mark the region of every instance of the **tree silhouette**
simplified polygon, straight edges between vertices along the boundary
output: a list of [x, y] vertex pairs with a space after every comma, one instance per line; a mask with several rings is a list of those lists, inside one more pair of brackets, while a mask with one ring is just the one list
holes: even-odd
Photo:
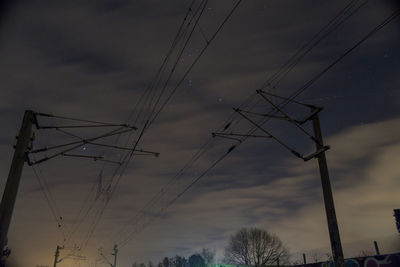
[[228, 245], [225, 249], [225, 260], [227, 263], [259, 266], [270, 265], [276, 265], [277, 262], [283, 263], [287, 263], [289, 259], [289, 254], [287, 249], [277, 235], [271, 234], [265, 230], [257, 228], [242, 228], [233, 235], [230, 238]]
[[206, 249], [208, 248], [203, 248], [201, 252], [201, 255], [204, 260], [205, 264], [208, 265], [213, 264], [215, 255], [215, 251], [214, 250]]
[[170, 267], [170, 262], [168, 257], [164, 257], [163, 261], [162, 262], [163, 267]]
[[193, 254], [195, 255], [190, 256], [188, 260], [189, 266], [190, 267], [205, 267], [206, 265], [204, 260], [202, 256], [198, 254]]

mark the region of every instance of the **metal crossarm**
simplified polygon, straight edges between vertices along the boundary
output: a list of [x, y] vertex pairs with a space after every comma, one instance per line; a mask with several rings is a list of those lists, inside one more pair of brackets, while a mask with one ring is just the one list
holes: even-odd
[[234, 111], [238, 112], [240, 115], [256, 127], [260, 130], [267, 134], [269, 136], [280, 144], [288, 150], [297, 157], [303, 159], [303, 156], [292, 148], [287, 145], [279, 139], [274, 136], [251, 119], [247, 116], [242, 113], [242, 110], [236, 108]]
[[242, 142], [242, 140], [238, 138], [230, 137], [233, 136], [241, 136], [239, 135], [230, 134], [220, 133], [212, 133], [212, 137], [217, 137], [233, 140], [238, 142]]
[[260, 94], [272, 96], [280, 99], [285, 100], [289, 102], [294, 103], [311, 108], [318, 109], [322, 109], [321, 107], [317, 107], [317, 106], [300, 102], [293, 99], [288, 98], [273, 94], [269, 92], [264, 91], [260, 89], [259, 89], [255, 91], [259, 94]]
[[[156, 152], [141, 150], [143, 149], [138, 150], [134, 150], [133, 148], [117, 146], [115, 145], [111, 145], [99, 143], [91, 142], [87, 142], [87, 144], [105, 147], [122, 150], [126, 150], [133, 151], [143, 152], [143, 154], [136, 153], [133, 155], [151, 155], [151, 154], [157, 157], [158, 157], [160, 153]], [[66, 134], [77, 138], [82, 140], [84, 139], [76, 135], [66, 131], [65, 130], [57, 129], [58, 130], [61, 132]]]
[[81, 140], [85, 139], [75, 134], [69, 132], [65, 130], [58, 128], [56, 130], [69, 136], [71, 136], [77, 138]]
[[[152, 154], [157, 157], [158, 157], [160, 153], [156, 152], [149, 151], [141, 149], [136, 149], [133, 151], [141, 152], [145, 154], [141, 154], [141, 155], [148, 154]], [[134, 154], [136, 155], [140, 155], [140, 154]]]
[[268, 117], [278, 119], [287, 120], [287, 117], [283, 116], [278, 116], [266, 113], [261, 113], [249, 111], [242, 110], [242, 112], [254, 115], [256, 115], [264, 117]]
[[330, 150], [330, 146], [324, 146], [320, 149], [319, 149], [315, 152], [309, 155], [304, 157], [303, 160], [306, 161], [310, 160], [311, 159], [316, 158], [322, 153], [328, 150], [329, 148]]
[[77, 128], [90, 128], [109, 127], [119, 127], [130, 128], [136, 130], [136, 127], [130, 126], [126, 124], [104, 124], [100, 125], [74, 125], [56, 126], [40, 126], [40, 124], [37, 128], [40, 130], [41, 129], [60, 129]]
[[[99, 124], [105, 126], [123, 126], [128, 128], [137, 129], [136, 127], [128, 125], [129, 124], [118, 124], [105, 122], [90, 120], [75, 118], [63, 116], [60, 116], [46, 113], [34, 112], [36, 119], [35, 119], [37, 124], [36, 125], [38, 126], [37, 120], [37, 116], [47, 117], [51, 117], [60, 119], [76, 121], [90, 123]], [[39, 128], [37, 129], [40, 129], [40, 125]]]
[[115, 130], [97, 137], [86, 139], [81, 139], [80, 141], [76, 141], [54, 146], [49, 147], [45, 147], [33, 150], [29, 152], [29, 154], [34, 153], [38, 153], [42, 152], [56, 149], [73, 145], [79, 144], [79, 146], [78, 147], [82, 145], [92, 143], [90, 142], [98, 139], [107, 137], [124, 133], [131, 131], [132, 130], [117, 131], [122, 129], [123, 128], [118, 128], [120, 129]]
[[28, 154], [42, 152], [48, 150], [67, 146], [75, 144], [77, 144], [73, 146], [60, 152], [54, 154], [50, 156], [46, 157], [43, 158], [33, 162], [29, 160], [29, 156], [28, 159], [28, 163], [29, 165], [33, 165], [38, 164], [43, 162], [61, 155], [73, 150], [83, 145], [88, 144], [92, 141], [94, 141], [98, 139], [115, 135], [128, 132], [132, 130], [127, 130], [121, 131], [115, 130], [111, 132], [97, 137], [96, 137], [75, 142], [70, 142], [72, 143], [62, 145], [54, 146], [53, 147], [40, 149], [29, 152], [28, 153]]
[[105, 144], [92, 142], [88, 142], [88, 144], [99, 146], [111, 148], [122, 150], [126, 150], [133, 151], [135, 150], [132, 148], [122, 147], [113, 145], [109, 145]]
[[104, 159], [104, 157], [102, 156], [94, 156], [86, 155], [74, 154], [70, 154], [65, 153], [61, 154], [62, 156], [71, 157], [87, 158], [88, 158], [92, 159], [96, 161], [100, 159]]
[[270, 99], [260, 92], [262, 90], [257, 90], [257, 93], [260, 95], [279, 112], [284, 115], [282, 116], [288, 120], [288, 121], [292, 123], [299, 129], [308, 136], [315, 142], [318, 143], [318, 140], [311, 134], [306, 131], [297, 121], [293, 119], [277, 105], [273, 103]]
[[238, 138], [231, 137], [231, 136], [244, 137], [262, 138], [271, 138], [271, 136], [259, 135], [244, 134], [226, 133], [221, 133], [215, 132], [211, 134], [214, 137], [218, 137], [230, 139], [235, 140], [241, 142], [242, 142], [242, 140]]

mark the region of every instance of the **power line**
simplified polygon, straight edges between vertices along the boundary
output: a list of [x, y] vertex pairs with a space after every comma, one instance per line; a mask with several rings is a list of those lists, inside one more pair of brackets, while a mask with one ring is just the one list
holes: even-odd
[[[210, 40], [210, 42], [207, 44], [187, 70], [181, 79], [178, 83], [174, 88], [162, 105], [160, 109], [156, 112], [155, 116], [150, 120], [152, 121], [147, 121], [143, 127], [142, 134], [149, 126], [153, 122], [163, 109], [181, 84], [182, 82], [204, 53], [208, 47], [212, 39], [213, 41], [222, 28], [232, 15], [234, 11], [238, 6], [241, 0], [239, 0], [223, 21], [214, 33]], [[127, 167], [129, 162], [132, 157], [132, 154], [126, 154], [125, 158], [124, 160], [125, 164], [120, 164], [123, 165], [122, 170], [116, 179], [116, 181], [113, 185], [112, 183], [114, 179], [113, 177], [110, 184], [112, 187], [110, 195], [112, 196], [123, 174]], [[203, 2], [206, 3], [202, 7], [201, 12], [199, 16], [196, 21], [200, 21], [199, 20], [208, 0]], [[134, 147], [136, 147], [140, 141], [141, 137], [140, 137], [134, 142]], [[187, 45], [188, 41], [186, 41], [184, 47]], [[183, 54], [180, 52], [179, 57]], [[191, 35], [190, 33], [188, 40], [189, 40]], [[105, 209], [106, 205], [102, 208]], [[126, 161], [125, 159], [128, 158]]]
[[216, 37], [228, 20], [230, 19], [234, 12], [239, 6], [242, 1], [243, 0], [238, 0], [231, 10], [217, 29], [213, 34], [209, 40], [196, 58], [187, 70], [174, 88], [170, 94], [150, 121], [150, 125], [151, 125], [165, 107], [172, 97], [173, 95], [189, 73], [197, 63], [201, 57], [207, 49], [211, 43]]
[[374, 29], [367, 34], [359, 41], [339, 57], [326, 67], [319, 73], [307, 82], [305, 85], [298, 89], [298, 91], [291, 95], [290, 98], [294, 98], [296, 97], [303, 92], [308, 88], [320, 78], [328, 71], [354, 50], [363, 43], [371, 37], [377, 32], [393, 20], [398, 17], [400, 13], [400, 9], [399, 9], [394, 12], [381, 23], [374, 28]]
[[[356, 48], [378, 31], [381, 29], [393, 20], [400, 14], [400, 10], [397, 10], [365, 36], [358, 42], [337, 59], [325, 68], [312, 79], [299, 89], [293, 93], [290, 97], [283, 101], [279, 104], [280, 108], [284, 107], [292, 100], [308, 88], [325, 73]], [[159, 212], [163, 212], [186, 192], [206, 174], [212, 169], [228, 155], [228, 154], [241, 143], [231, 146], [229, 150], [219, 158], [212, 164], [199, 176], [194, 180], [186, 187]], [[127, 236], [120, 244], [123, 246], [127, 244], [132, 238], [133, 234], [137, 232], [137, 231]], [[265, 124], [269, 119], [263, 119], [261, 125]], [[243, 137], [242, 141], [246, 140], [249, 137]], [[254, 132], [256, 129], [256, 127], [249, 131]], [[270, 113], [278, 112], [276, 110], [272, 110]], [[153, 217], [153, 221], [154, 219], [157, 217]]]
[[41, 192], [42, 190], [43, 196], [44, 196], [53, 217], [57, 224], [57, 228], [60, 232], [65, 240], [66, 236], [63, 229], [62, 228], [62, 223], [60, 219], [61, 218], [60, 213], [57, 212], [58, 209], [56, 205], [49, 192], [46, 192], [46, 186], [45, 188], [44, 183], [42, 180], [39, 176], [35, 168], [35, 166], [32, 166], [33, 171], [34, 175], [38, 182]]
[[[153, 220], [161, 214], [172, 205], [181, 197], [193, 186], [202, 178], [212, 169], [228, 155], [237, 146], [231, 146], [228, 151], [216, 160], [204, 171], [194, 180], [188, 185], [179, 193], [171, 200], [167, 203], [167, 205], [160, 210], [159, 214], [157, 214], [154, 218], [153, 216]], [[132, 238], [133, 234], [129, 235], [123, 240], [119, 243], [119, 246], [122, 247], [126, 245]]]
[[[125, 162], [127, 161], [127, 157], [129, 159], [131, 158], [130, 153], [127, 153], [122, 159], [122, 160], [120, 161]], [[171, 50], [173, 50], [174, 46], [175, 48], [178, 41], [177, 42], [176, 38], [173, 43], [174, 43], [171, 49], [170, 50], [171, 53], [168, 54], [170, 54], [172, 53]], [[138, 140], [136, 140], [133, 142], [133, 146], [137, 146], [138, 142]], [[178, 36], [178, 40], [179, 40], [180, 33], [179, 35], [180, 30], [179, 32], [178, 30], [177, 38]], [[163, 65], [165, 65], [164, 63], [168, 62], [166, 61], [168, 60], [164, 60]], [[145, 127], [142, 130], [142, 134], [144, 133]], [[136, 119], [136, 120], [138, 119], [140, 114], [139, 113]], [[193, 5], [194, 1], [193, 1], [191, 6]], [[188, 12], [190, 11], [191, 7], [190, 7]], [[154, 86], [150, 88], [151, 89], [153, 89]], [[116, 174], [116, 173], [112, 176], [114, 177]], [[184, 20], [185, 22], [186, 18], [186, 16]], [[112, 177], [111, 181], [111, 183], [113, 179]], [[145, 119], [145, 116], [142, 118]], [[157, 76], [156, 74], [156, 78], [157, 80]], [[145, 105], [146, 103], [142, 104]], [[169, 56], [166, 57], [169, 58]], [[144, 108], [140, 109], [143, 110], [143, 109]], [[117, 170], [118, 172], [118, 167]], [[189, 22], [190, 24], [190, 21]]]
[[[203, 0], [205, 1], [202, 1], [195, 14], [193, 14], [193, 18], [195, 18], [196, 13], [199, 13], [191, 30], [190, 31], [188, 36], [182, 46], [182, 47], [178, 53], [177, 57], [166, 80], [156, 101], [150, 113], [149, 118], [150, 119], [155, 111], [157, 106], [161, 99], [174, 73], [179, 62], [182, 57], [183, 53], [188, 45], [194, 32], [205, 9], [208, 3], [208, 0]], [[179, 87], [180, 84], [179, 81], [176, 87]], [[188, 68], [189, 72], [191, 68]], [[187, 76], [185, 76], [181, 79], [183, 79]], [[201, 52], [199, 56], [201, 56]]]
[[[179, 81], [170, 94], [164, 102], [159, 109], [151, 119], [149, 125], [153, 122], [163, 109], [186, 77], [191, 70], [195, 65], [206, 50], [211, 42], [212, 42], [232, 15], [233, 13], [239, 5], [241, 1], [242, 0], [239, 0], [230, 11], [223, 21], [216, 30], [210, 39], [193, 62]], [[167, 78], [167, 82], [164, 85], [162, 92], [159, 97], [153, 109], [153, 111], [155, 110], [156, 106], [161, 98], [161, 95], [166, 87], [174, 70], [175, 70], [176, 64], [180, 61], [178, 60], [177, 60], [174, 65], [172, 69], [171, 75]], [[203, 10], [206, 7], [207, 1], [204, 1], [204, 5], [202, 7], [201, 12], [197, 20], [196, 21], [195, 26], [197, 25]], [[196, 27], [193, 27], [188, 40], [185, 42], [184, 46], [185, 48], [187, 44], [189, 39], [195, 28]], [[183, 48], [180, 53], [178, 59], [180, 58], [183, 52]], [[148, 128], [149, 126], [145, 127]]]
[[[127, 233], [126, 229], [129, 225], [136, 226], [139, 222], [146, 214], [146, 210], [151, 208], [155, 206], [170, 189], [168, 189], [176, 184], [178, 179], [180, 179], [186, 170], [192, 167], [195, 162], [214, 146], [215, 142], [215, 138], [210, 137], [197, 151], [185, 165], [153, 196], [151, 200], [146, 203], [129, 221], [119, 232], [115, 236], [114, 243], [118, 243], [119, 237], [123, 237]], [[222, 125], [221, 131], [225, 131], [228, 127], [229, 128], [235, 127], [242, 118], [243, 117], [237, 116], [237, 112], [233, 112], [226, 120]], [[251, 104], [255, 99], [256, 93], [254, 93], [245, 100], [240, 106], [240, 108], [244, 108]], [[252, 108], [259, 103], [260, 99], [255, 103], [253, 103]], [[235, 117], [239, 117], [236, 120]]]
[[[174, 186], [178, 179], [183, 175], [185, 170], [191, 168], [195, 162], [209, 150], [213, 146], [215, 142], [215, 138], [210, 137], [207, 141], [195, 154], [176, 175], [169, 180], [153, 198], [142, 207], [130, 221], [131, 226], [137, 226], [147, 213], [145, 209], [149, 209], [157, 204], [168, 191], [170, 187]], [[237, 112], [233, 112], [222, 125], [221, 131], [225, 131], [229, 128], [235, 127], [242, 118], [243, 117], [237, 116]], [[245, 100], [240, 106], [240, 108], [244, 108], [254, 102], [256, 94], [254, 93]], [[126, 227], [119, 232], [116, 236], [114, 243], [119, 243], [120, 236], [124, 238], [126, 237], [127, 231], [126, 232], [127, 224]], [[262, 100], [258, 99], [258, 100], [250, 106], [253, 108]], [[161, 211], [165, 210], [165, 207], [161, 207]], [[133, 232], [135, 233], [138, 231], [137, 229]]]
[[353, 0], [347, 5], [338, 13], [326, 24], [305, 44], [287, 61], [264, 83], [263, 88], [270, 86], [274, 89], [298, 63], [310, 52], [323, 40], [342, 25], [365, 5], [368, 1], [363, 2], [358, 6], [356, 5], [359, 0]]
[[[166, 188], [173, 182], [181, 175], [183, 170], [187, 168], [190, 164], [190, 160], [189, 163], [185, 165], [185, 167], [181, 169], [182, 170], [170, 180], [167, 184], [167, 185], [162, 188], [136, 215], [137, 220], [135, 221], [139, 221], [141, 217], [139, 215], [144, 212], [145, 209], [158, 201], [162, 195], [166, 193]], [[351, 7], [356, 1], [353, 0], [349, 5], [345, 8], [333, 19], [329, 22], [327, 26], [320, 30], [320, 32], [313, 37], [313, 39], [300, 49], [287, 63], [291, 63], [289, 62], [294, 58], [314, 40], [319, 34], [323, 32], [325, 28], [326, 28], [338, 17], [350, 6]], [[230, 127], [232, 127], [230, 120], [236, 115], [234, 112], [230, 119], [225, 123], [227, 123], [224, 129], [225, 130]], [[284, 68], [282, 68], [271, 78], [278, 77], [279, 72]], [[239, 120], [235, 120], [235, 124], [237, 125], [240, 121], [242, 119], [240, 116]], [[331, 32], [329, 32], [319, 39], [321, 40], [329, 34]], [[303, 58], [301, 56], [297, 61], [297, 62]], [[312, 49], [309, 49], [306, 53], [310, 51]], [[248, 133], [250, 134], [251, 129]], [[255, 106], [258, 102], [254, 104]], [[303, 53], [304, 57], [305, 53]], [[287, 65], [286, 63], [284, 66]], [[253, 131], [255, 130], [254, 128]], [[204, 150], [203, 153], [205, 152]], [[198, 159], [197, 157], [196, 160]]]

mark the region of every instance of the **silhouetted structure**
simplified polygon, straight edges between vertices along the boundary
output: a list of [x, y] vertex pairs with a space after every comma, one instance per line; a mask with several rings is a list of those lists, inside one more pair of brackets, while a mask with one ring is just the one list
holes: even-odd
[[396, 227], [400, 235], [400, 209], [394, 209], [394, 214], [396, 225]]

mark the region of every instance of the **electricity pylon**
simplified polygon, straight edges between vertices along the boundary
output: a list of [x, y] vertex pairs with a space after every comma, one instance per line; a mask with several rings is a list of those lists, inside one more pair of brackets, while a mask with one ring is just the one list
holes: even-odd
[[[240, 142], [242, 141], [236, 137], [261, 137], [270, 138], [276, 141], [296, 156], [306, 161], [314, 158], [318, 159], [325, 209], [328, 225], [332, 253], [335, 267], [344, 267], [344, 259], [335, 209], [325, 153], [330, 147], [323, 144], [323, 140], [320, 125], [318, 114], [323, 108], [312, 105], [305, 104], [286, 98], [275, 95], [261, 90], [257, 90], [257, 93], [269, 103], [273, 108], [275, 112], [274, 113], [264, 114], [238, 109], [233, 109], [245, 119], [266, 135], [262, 136], [254, 135], [248, 135], [233, 133], [213, 133], [213, 137], [219, 137], [232, 139]], [[293, 124], [304, 133], [309, 136], [312, 141], [316, 144], [316, 151], [310, 155], [304, 156], [262, 127], [262, 125], [251, 119], [247, 114], [256, 115], [271, 119], [281, 119]], [[287, 103], [294, 103], [302, 105], [310, 109], [311, 111], [307, 117], [300, 121], [294, 119], [286, 113], [283, 109], [268, 98], [272, 96], [283, 100]], [[312, 121], [314, 135], [308, 133], [302, 126], [304, 124], [309, 121]], [[226, 126], [224, 130], [225, 130], [230, 126]], [[275, 115], [277, 112], [279, 115]]]

